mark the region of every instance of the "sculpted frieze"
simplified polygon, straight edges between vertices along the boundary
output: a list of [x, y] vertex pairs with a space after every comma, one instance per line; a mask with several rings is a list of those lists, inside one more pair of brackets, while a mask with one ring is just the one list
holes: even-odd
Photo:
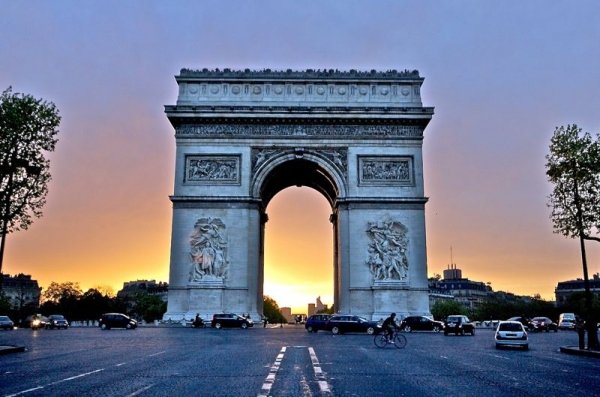
[[289, 137], [293, 136], [302, 137], [313, 137], [317, 138], [326, 137], [353, 138], [375, 138], [398, 137], [422, 137], [424, 127], [409, 125], [283, 125], [272, 124], [268, 125], [244, 124], [186, 124], [176, 127], [177, 137], [186, 136], [219, 137]]
[[407, 234], [408, 230], [401, 222], [394, 220], [385, 220], [376, 222], [368, 222], [366, 231], [369, 241], [366, 263], [373, 277], [373, 282], [384, 281], [395, 281], [404, 282], [408, 281], [408, 271], [409, 265], [407, 257], [408, 244], [409, 242]]
[[189, 275], [189, 282], [218, 281], [222, 281], [226, 278], [228, 269], [226, 227], [222, 220], [218, 218], [201, 218], [195, 224], [190, 240], [190, 251], [189, 255], [191, 263]]
[[384, 186], [390, 185], [394, 186], [413, 185], [413, 157], [389, 156], [379, 156], [367, 157], [359, 156], [359, 184], [363, 185]]
[[240, 184], [240, 157], [236, 155], [221, 155], [217, 156], [211, 155], [187, 155], [185, 163], [185, 183], [214, 184]]
[[272, 146], [267, 148], [253, 147], [251, 152], [252, 164], [252, 172], [255, 173], [262, 165], [273, 157], [277, 155], [288, 153], [293, 153], [297, 156], [304, 156], [304, 153], [311, 153], [317, 156], [326, 158], [345, 176], [347, 176], [347, 153], [348, 151], [346, 147], [331, 147], [317, 150], [292, 147], [278, 147]]

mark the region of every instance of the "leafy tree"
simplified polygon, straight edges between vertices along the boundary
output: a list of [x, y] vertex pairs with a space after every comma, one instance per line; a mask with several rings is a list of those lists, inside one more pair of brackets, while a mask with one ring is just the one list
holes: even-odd
[[[575, 125], [557, 127], [551, 139], [550, 150], [547, 156], [546, 173], [550, 182], [555, 186], [549, 198], [549, 205], [552, 209], [551, 216], [555, 232], [571, 238], [578, 238], [580, 243], [586, 298], [587, 313], [592, 314], [592, 295], [590, 289], [585, 244], [586, 240], [600, 241], [600, 237], [596, 237], [600, 230], [600, 138], [593, 139], [589, 133], [582, 134], [582, 130]], [[588, 317], [588, 347], [593, 348], [598, 348], [598, 340], [595, 328], [596, 319]]]
[[140, 292], [135, 295], [133, 312], [137, 317], [141, 317], [146, 322], [152, 322], [155, 320], [161, 319], [167, 308], [167, 304], [159, 296], [146, 293], [147, 292]]
[[32, 222], [32, 217], [40, 217], [48, 190], [47, 185], [50, 179], [49, 162], [43, 153], [55, 150], [60, 119], [58, 111], [53, 103], [37, 99], [30, 95], [12, 93], [12, 88], [7, 88], [0, 96], [0, 229], [2, 240], [0, 248], [0, 274], [2, 269], [2, 261], [7, 233], [27, 228]]
[[431, 312], [434, 318], [442, 321], [446, 319], [449, 315], [462, 314], [467, 315], [468, 311], [466, 307], [461, 304], [457, 302], [452, 300], [446, 301], [439, 301], [434, 304], [431, 308]]
[[63, 283], [51, 282], [47, 289], [43, 292], [42, 297], [44, 301], [49, 301], [57, 303], [60, 303], [60, 301], [73, 297], [77, 298], [81, 296], [83, 292], [80, 287], [78, 282], [65, 282]]
[[280, 309], [276, 301], [272, 298], [266, 295], [263, 298], [263, 313], [270, 323], [287, 323], [287, 321], [283, 315], [281, 314]]

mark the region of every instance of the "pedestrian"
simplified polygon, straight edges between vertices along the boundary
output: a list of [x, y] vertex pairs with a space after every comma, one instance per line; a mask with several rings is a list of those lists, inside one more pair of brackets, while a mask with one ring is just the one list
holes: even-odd
[[585, 322], [580, 316], [576, 316], [575, 321], [575, 328], [578, 334], [579, 349], [581, 350], [585, 349]]

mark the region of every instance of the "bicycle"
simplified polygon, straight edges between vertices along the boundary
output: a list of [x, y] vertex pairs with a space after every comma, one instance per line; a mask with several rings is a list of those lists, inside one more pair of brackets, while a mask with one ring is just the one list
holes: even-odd
[[388, 344], [393, 344], [397, 349], [402, 349], [407, 346], [407, 341], [406, 337], [398, 332], [394, 332], [390, 339], [385, 333], [381, 333], [377, 335], [375, 335], [374, 340], [374, 344], [379, 348], [384, 348]]

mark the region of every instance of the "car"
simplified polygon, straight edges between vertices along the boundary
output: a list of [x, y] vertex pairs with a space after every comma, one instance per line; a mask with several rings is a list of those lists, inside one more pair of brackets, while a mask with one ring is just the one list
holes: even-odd
[[521, 316], [515, 316], [517, 317], [512, 317], [506, 320], [507, 321], [517, 321], [521, 323], [524, 327], [527, 332], [528, 330], [530, 321], [532, 321], [529, 318]]
[[562, 313], [559, 315], [558, 328], [563, 329], [575, 329], [576, 321], [576, 317], [574, 313]]
[[30, 315], [26, 317], [21, 326], [25, 328], [31, 328], [32, 330], [36, 330], [40, 329], [45, 328], [48, 323], [48, 318], [40, 314], [33, 314], [35, 315]]
[[434, 320], [426, 316], [410, 316], [403, 318], [400, 324], [400, 329], [406, 332], [419, 331], [430, 331], [439, 332], [444, 329], [444, 323], [439, 321]]
[[237, 327], [241, 328], [246, 329], [253, 326], [253, 320], [249, 318], [238, 315], [234, 313], [217, 313], [219, 314], [214, 314], [211, 323], [211, 327], [218, 329], [226, 327]]
[[558, 330], [558, 325], [549, 318], [547, 317], [535, 317], [531, 319], [529, 325], [529, 329], [533, 332], [541, 332], [545, 331], [548, 332], [552, 331], [557, 332]]
[[14, 329], [14, 322], [7, 316], [1, 315], [0, 318], [0, 328], [4, 329], [5, 330], [10, 330]]
[[350, 332], [365, 332], [370, 335], [381, 332], [381, 325], [376, 321], [370, 321], [362, 317], [354, 315], [334, 315], [329, 318], [325, 328], [330, 331], [335, 335]]
[[327, 323], [331, 316], [332, 315], [326, 314], [316, 314], [310, 316], [305, 323], [305, 328], [308, 332], [312, 332], [316, 333], [320, 330], [327, 330]]
[[456, 335], [463, 335], [467, 333], [474, 337], [475, 333], [475, 328], [474, 324], [470, 321], [468, 317], [464, 315], [451, 315], [446, 318], [444, 325], [444, 335], [448, 336], [451, 332]]
[[55, 314], [53, 315], [48, 316], [48, 321], [46, 325], [45, 326], [46, 329], [67, 329], [69, 328], [69, 324], [68, 322], [63, 315]]
[[512, 346], [521, 347], [526, 350], [528, 349], [528, 335], [522, 323], [517, 321], [501, 321], [498, 325], [494, 336], [496, 348], [500, 348], [508, 346]]
[[104, 330], [108, 330], [112, 328], [136, 329], [138, 324], [137, 321], [122, 313], [106, 313], [101, 316], [98, 324], [100, 328]]

